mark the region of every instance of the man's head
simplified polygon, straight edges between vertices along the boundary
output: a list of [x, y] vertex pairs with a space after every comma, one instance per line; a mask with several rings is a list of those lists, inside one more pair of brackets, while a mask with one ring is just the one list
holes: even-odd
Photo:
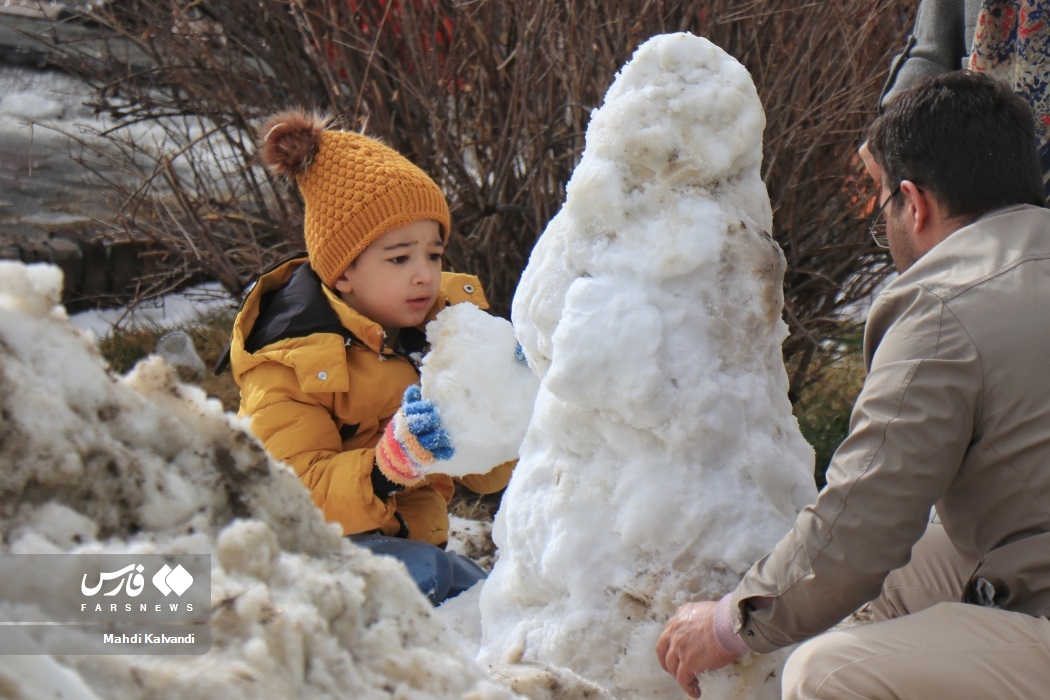
[[363, 251], [384, 234], [420, 221], [432, 221], [438, 224], [442, 243], [447, 240], [450, 229], [450, 214], [444, 195], [434, 181], [420, 169], [391, 148], [362, 134], [328, 129], [330, 119], [298, 110], [273, 115], [261, 129], [260, 156], [270, 170], [297, 183], [304, 201], [304, 236], [311, 265], [326, 285], [331, 288]]
[[[990, 211], [1014, 204], [1044, 205], [1042, 176], [1037, 154], [1033, 115], [1026, 102], [1003, 83], [979, 73], [959, 71], [933, 77], [901, 93], [872, 124], [868, 134], [867, 147], [881, 170], [884, 188], [894, 191], [905, 179], [932, 195], [942, 206], [947, 217], [967, 223]], [[902, 194], [898, 192], [890, 206], [901, 203]]]

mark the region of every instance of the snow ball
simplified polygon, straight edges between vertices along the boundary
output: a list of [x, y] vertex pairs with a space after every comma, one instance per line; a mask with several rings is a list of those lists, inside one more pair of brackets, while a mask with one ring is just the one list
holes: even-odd
[[527, 365], [516, 358], [517, 341], [512, 324], [504, 319], [488, 314], [472, 304], [463, 303], [445, 308], [427, 327], [427, 338], [433, 350], [423, 358], [421, 380], [422, 396], [433, 402], [455, 449], [454, 457], [436, 463], [430, 470], [454, 476], [488, 472], [494, 467], [516, 458], [531, 417], [539, 381]]

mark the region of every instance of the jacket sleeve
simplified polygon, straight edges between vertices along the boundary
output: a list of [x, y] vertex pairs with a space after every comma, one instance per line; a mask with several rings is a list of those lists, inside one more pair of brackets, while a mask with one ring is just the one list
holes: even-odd
[[331, 394], [303, 392], [294, 369], [276, 362], [266, 362], [243, 375], [241, 387], [243, 409], [250, 417], [252, 430], [272, 457], [289, 465], [308, 489], [314, 502], [322, 511], [326, 521], [340, 523], [345, 534], [355, 534], [379, 528], [393, 516], [395, 499], [383, 500], [374, 494], [371, 477], [374, 460], [374, 449], [342, 450], [342, 439], [329, 407], [322, 402]]
[[[938, 297], [914, 284], [891, 294], [884, 292], [870, 312], [865, 347], [875, 348], [871, 368], [852, 415], [849, 435], [835, 454], [827, 474], [828, 483], [815, 502], [800, 513], [791, 532], [747, 573], [731, 597], [733, 620], [746, 643], [755, 651], [770, 652], [823, 632], [878, 594], [886, 574], [908, 562], [912, 547], [925, 530], [931, 506], [947, 491], [961, 464], [974, 431], [982, 380], [980, 359], [968, 335]], [[747, 598], [771, 596], [770, 606], [751, 611]]]
[[489, 494], [494, 493], [506, 487], [510, 479], [517, 461], [516, 459], [504, 463], [495, 467], [486, 474], [472, 474], [459, 477], [455, 479], [472, 491], [479, 494]]
[[879, 102], [880, 107], [885, 107], [901, 91], [927, 77], [960, 69], [964, 58], [969, 55], [971, 46], [966, 45], [967, 32], [964, 0], [922, 0], [919, 5], [913, 30], [906, 40], [901, 53], [892, 60], [890, 71]]

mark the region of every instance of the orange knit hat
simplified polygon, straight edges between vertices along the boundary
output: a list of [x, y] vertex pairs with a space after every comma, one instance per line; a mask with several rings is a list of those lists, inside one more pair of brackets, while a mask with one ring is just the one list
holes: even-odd
[[372, 242], [390, 230], [421, 220], [434, 220], [441, 225], [443, 239], [447, 241], [450, 228], [450, 213], [444, 195], [434, 181], [419, 168], [391, 148], [362, 134], [328, 129], [330, 119], [298, 110], [274, 114], [263, 127], [260, 149], [263, 162], [274, 172], [297, 182], [304, 201], [304, 235], [311, 266], [330, 288], [356, 257]]

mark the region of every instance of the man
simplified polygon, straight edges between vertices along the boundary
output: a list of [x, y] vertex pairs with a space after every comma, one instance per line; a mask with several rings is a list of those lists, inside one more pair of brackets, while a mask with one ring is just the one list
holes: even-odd
[[[861, 154], [869, 174], [880, 184], [882, 207], [872, 224], [873, 233], [883, 216], [891, 255], [900, 274], [877, 299], [869, 315], [865, 338], [866, 381], [851, 418], [850, 432], [833, 459], [817, 502], [799, 514], [792, 531], [723, 600], [683, 605], [667, 625], [656, 648], [661, 663], [693, 698], [701, 695], [697, 674], [726, 665], [747, 651], [770, 652], [813, 637], [789, 658], [782, 683], [784, 698], [1043, 698], [1050, 687], [1050, 484], [1050, 212], [1044, 208], [1031, 111], [1008, 87], [979, 73], [957, 72], [937, 76], [901, 93], [871, 127]], [[873, 623], [820, 635], [867, 601], [875, 598]], [[934, 504], [941, 524], [927, 524]]]

